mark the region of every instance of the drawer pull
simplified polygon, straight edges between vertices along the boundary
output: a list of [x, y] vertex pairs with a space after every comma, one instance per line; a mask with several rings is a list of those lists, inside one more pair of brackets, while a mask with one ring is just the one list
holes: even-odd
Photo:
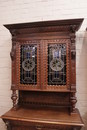
[[42, 126], [38, 126], [40, 125], [36, 126], [36, 128], [37, 130], [41, 130], [42, 128]]

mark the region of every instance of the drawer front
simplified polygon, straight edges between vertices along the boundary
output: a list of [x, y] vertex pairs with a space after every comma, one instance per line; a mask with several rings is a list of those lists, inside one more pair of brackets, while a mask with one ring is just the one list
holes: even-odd
[[26, 126], [12, 126], [12, 129], [10, 130], [80, 130], [80, 128], [72, 127], [66, 127], [68, 126], [63, 127], [61, 126], [57, 128], [44, 128], [41, 126], [28, 126], [30, 127]]
[[31, 122], [21, 121], [17, 121], [5, 120], [6, 126], [7, 126], [7, 130], [79, 130], [82, 128], [79, 126], [74, 126], [60, 125], [49, 124], [37, 123], [32, 122], [30, 123]]
[[12, 129], [10, 130], [35, 130], [35, 128], [30, 126], [29, 127], [23, 126], [12, 126]]

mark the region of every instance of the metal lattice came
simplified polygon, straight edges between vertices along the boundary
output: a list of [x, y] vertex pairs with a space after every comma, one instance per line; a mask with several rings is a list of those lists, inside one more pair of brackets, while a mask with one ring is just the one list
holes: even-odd
[[63, 44], [60, 43], [56, 44], [49, 44], [48, 47], [48, 84], [51, 85], [66, 85], [66, 44]]
[[21, 45], [20, 54], [21, 52], [20, 57], [20, 83], [23, 84], [36, 84], [37, 82], [37, 46], [35, 45]]

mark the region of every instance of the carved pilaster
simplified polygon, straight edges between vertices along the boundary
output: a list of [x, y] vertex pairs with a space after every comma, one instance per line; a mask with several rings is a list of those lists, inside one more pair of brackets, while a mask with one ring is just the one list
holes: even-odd
[[[75, 38], [75, 36], [76, 38], [75, 33], [70, 33], [71, 47], [71, 55], [70, 53], [71, 57], [71, 89], [72, 91], [76, 91], [76, 51]], [[74, 28], [73, 31], [71, 32], [74, 32]]]
[[17, 107], [17, 102], [16, 104], [17, 100], [17, 97], [18, 99], [16, 92], [16, 90], [12, 90], [13, 94], [12, 92], [12, 97], [11, 98], [13, 101], [13, 109], [15, 110]]
[[76, 112], [75, 106], [77, 101], [76, 97], [74, 92], [72, 93], [71, 94], [70, 100], [71, 104], [71, 114]]
[[12, 48], [10, 54], [12, 62], [12, 83], [11, 88], [14, 89], [15, 89], [15, 74], [16, 76], [15, 72], [16, 74], [15, 65], [16, 53], [16, 41], [12, 39]]

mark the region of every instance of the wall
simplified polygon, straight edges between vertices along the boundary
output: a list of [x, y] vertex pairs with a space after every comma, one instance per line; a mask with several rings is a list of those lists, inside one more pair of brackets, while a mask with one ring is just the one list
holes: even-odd
[[[87, 26], [87, 0], [0, 0], [0, 115], [4, 114], [12, 106], [12, 102], [10, 98], [11, 96], [10, 85], [11, 87], [11, 62], [9, 54], [11, 49], [11, 36], [9, 32], [6, 28], [3, 27], [3, 24], [7, 24], [18, 23], [37, 21], [65, 19], [80, 18], [84, 18], [84, 21], [82, 26], [80, 30], [77, 32], [76, 37], [77, 60], [77, 65], [76, 63], [77, 69], [77, 95], [78, 101], [77, 106], [79, 109], [86, 126], [85, 130], [87, 130], [87, 108], [86, 110], [87, 104], [87, 57], [87, 33], [85, 30]], [[1, 119], [0, 122], [0, 130], [5, 130], [6, 128]]]

